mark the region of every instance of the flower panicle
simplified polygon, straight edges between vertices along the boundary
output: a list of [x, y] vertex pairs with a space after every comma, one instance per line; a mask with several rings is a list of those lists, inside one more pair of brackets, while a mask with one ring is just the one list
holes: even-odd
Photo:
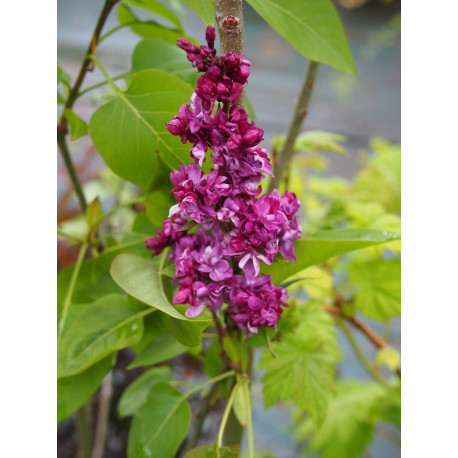
[[[171, 135], [179, 136], [183, 144], [191, 142], [190, 156], [194, 161], [171, 172], [172, 193], [177, 201], [155, 237], [148, 239], [145, 246], [153, 251], [153, 256], [160, 254], [165, 247], [173, 246], [170, 256], [176, 267], [175, 279], [179, 288], [173, 299], [173, 304], [190, 304], [185, 314], [189, 317], [198, 316], [205, 307], [219, 314], [223, 304], [228, 304], [228, 312], [238, 327], [247, 331], [247, 336], [258, 333], [261, 325], [275, 328], [288, 298], [286, 289], [273, 285], [271, 276], [260, 273], [262, 262], [270, 266], [278, 252], [289, 261], [296, 261], [293, 242], [300, 237], [302, 229], [299, 224], [297, 214], [300, 204], [294, 193], [286, 191], [281, 197], [276, 189], [270, 194], [262, 194], [261, 180], [268, 175], [273, 177], [272, 166], [266, 149], [260, 146], [264, 132], [249, 120], [245, 110], [237, 107], [236, 101], [240, 98], [250, 73], [250, 60], [231, 52], [218, 56], [214, 47], [216, 35], [213, 26], [208, 26], [206, 33], [207, 46], [196, 46], [183, 39], [177, 40], [178, 46], [186, 52], [188, 59], [197, 70], [202, 73], [189, 103], [183, 104], [178, 113], [166, 126]], [[180, 229], [190, 220], [201, 225], [196, 233]], [[208, 174], [203, 174], [202, 165], [209, 157], [213, 166]]]

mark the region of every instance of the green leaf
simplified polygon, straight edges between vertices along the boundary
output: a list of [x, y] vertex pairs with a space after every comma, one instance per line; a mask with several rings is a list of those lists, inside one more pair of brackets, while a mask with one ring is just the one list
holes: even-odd
[[58, 379], [57, 382], [57, 422], [59, 423], [68, 417], [77, 410], [89, 400], [103, 381], [105, 377], [113, 365], [115, 359], [114, 355], [110, 355], [90, 367], [84, 371], [75, 375]]
[[186, 58], [186, 54], [174, 44], [167, 43], [158, 38], [148, 38], [139, 42], [135, 48], [132, 57], [132, 71], [137, 72], [147, 69], [159, 69], [173, 74], [194, 86], [196, 85], [198, 74], [195, 68], [189, 62]]
[[215, 10], [213, 0], [183, 0], [183, 2], [193, 9], [202, 20], [205, 25], [213, 25], [215, 20]]
[[71, 139], [74, 140], [87, 134], [88, 132], [88, 127], [87, 123], [83, 120], [71, 110], [67, 108], [64, 112], [65, 117], [68, 121], [70, 125], [71, 133]]
[[361, 381], [346, 381], [339, 384], [337, 396], [329, 402], [329, 411], [324, 422], [318, 430], [310, 421], [307, 426], [307, 434], [311, 439], [309, 453], [320, 451], [320, 458], [357, 458], [363, 456], [365, 449], [371, 441], [380, 403], [384, 397], [384, 390], [379, 384]]
[[235, 392], [234, 396], [233, 407], [234, 413], [240, 424], [245, 428], [247, 427], [249, 420], [249, 416], [251, 416], [252, 406], [252, 401], [248, 381], [247, 379], [241, 379], [234, 388]]
[[219, 448], [219, 454], [217, 454], [216, 445], [205, 445], [194, 448], [185, 454], [183, 458], [239, 458], [239, 445], [235, 445]]
[[398, 258], [388, 261], [379, 260], [362, 263], [352, 263], [349, 268], [349, 273], [350, 283], [357, 288], [357, 292], [355, 298], [355, 305], [360, 310], [368, 317], [377, 320], [384, 321], [401, 313], [401, 262]]
[[329, 151], [344, 155], [348, 155], [346, 149], [340, 144], [346, 141], [346, 137], [334, 133], [323, 131], [308, 131], [301, 134], [297, 137], [293, 148], [297, 151], [302, 151], [310, 153], [316, 153], [320, 150]]
[[[78, 278], [73, 295], [72, 304], [83, 303], [88, 303], [111, 293], [121, 293], [123, 292], [113, 280], [109, 273], [110, 266], [116, 254], [110, 253], [83, 262], [79, 273]], [[59, 272], [57, 278], [57, 302], [63, 303], [68, 289], [74, 266], [69, 266]]]
[[333, 293], [333, 280], [331, 274], [326, 270], [317, 266], [311, 266], [288, 278], [288, 281], [282, 283], [282, 287], [287, 287], [285, 284], [289, 286], [288, 288], [289, 292], [293, 292], [302, 287], [308, 294], [311, 299], [319, 299], [324, 300], [325, 298], [332, 297]]
[[157, 0], [122, 0], [126, 3], [139, 8], [144, 9], [150, 12], [161, 16], [169, 21], [176, 26], [181, 30], [182, 30], [181, 24], [180, 20], [176, 14]]
[[146, 304], [160, 310], [168, 315], [181, 320], [187, 320], [187, 318], [177, 311], [169, 301], [165, 292], [160, 273], [163, 266], [157, 261], [153, 261], [129, 254], [121, 254], [116, 257], [113, 262], [110, 271], [112, 278], [125, 292]]
[[166, 384], [157, 384], [149, 394], [146, 403], [136, 412], [131, 425], [128, 444], [128, 458], [149, 458], [155, 456], [161, 456], [161, 458], [173, 458], [188, 431], [191, 419], [191, 410], [186, 400], [179, 391]]
[[188, 321], [178, 320], [170, 317], [170, 327], [172, 334], [176, 340], [184, 345], [194, 347], [200, 345], [202, 341], [202, 334], [205, 329], [209, 327], [212, 322], [212, 319], [189, 319]]
[[[136, 34], [144, 38], [158, 38], [168, 43], [176, 45], [176, 40], [179, 38], [187, 38], [183, 31], [175, 29], [171, 29], [164, 26], [153, 20], [143, 21], [138, 18], [131, 10], [129, 7], [121, 3], [118, 7], [117, 12], [118, 18], [121, 24], [126, 25]], [[196, 40], [188, 40], [193, 42]]]
[[161, 383], [165, 383], [171, 380], [171, 369], [167, 366], [160, 366], [162, 367], [153, 368], [145, 372], [130, 384], [123, 393], [119, 401], [118, 408], [118, 413], [120, 417], [133, 415], [136, 411], [146, 403], [148, 395], [154, 385]]
[[90, 129], [92, 138], [96, 147], [109, 167], [121, 177], [141, 187], [147, 187], [153, 179], [157, 164], [156, 156], [159, 151], [164, 161], [172, 168], [178, 169], [179, 165], [190, 162], [189, 147], [181, 144], [180, 139], [169, 133], [165, 126], [177, 113], [182, 103], [188, 101], [192, 93], [192, 87], [178, 77], [160, 70], [147, 69], [134, 76], [126, 92], [116, 91], [117, 98], [100, 107], [90, 119]]
[[57, 85], [61, 82], [63, 74], [63, 71], [61, 67], [57, 64]]
[[258, 368], [267, 370], [262, 379], [264, 385], [263, 390], [266, 409], [282, 400], [292, 400], [301, 410], [306, 410], [318, 425], [322, 422], [326, 414], [328, 399], [334, 388], [334, 384], [336, 357], [328, 342], [316, 333], [304, 333], [293, 335], [289, 334], [284, 336], [282, 343], [273, 342], [272, 347], [279, 359], [274, 359], [267, 349], [263, 351]]
[[325, 231], [317, 233], [314, 237], [304, 240], [297, 240], [295, 243], [295, 253], [297, 257], [297, 262], [293, 263], [283, 260], [274, 263], [270, 266], [262, 266], [262, 273], [274, 276], [274, 282], [278, 283], [289, 280], [290, 277], [308, 267], [322, 262], [328, 259], [341, 254], [363, 248], [373, 246], [400, 239], [400, 234], [383, 231], [351, 229], [343, 229], [345, 230]]
[[375, 359], [375, 363], [380, 366], [380, 365], [384, 365], [393, 371], [399, 370], [400, 364], [400, 354], [393, 348], [388, 346], [383, 348], [378, 351]]
[[204, 356], [203, 365], [205, 372], [210, 378], [215, 377], [220, 373], [223, 367], [223, 361], [219, 353], [221, 352], [221, 348], [218, 340], [214, 340], [212, 344], [208, 348]]
[[65, 99], [59, 91], [58, 89], [57, 94], [57, 104], [64, 105], [65, 105], [66, 101]]
[[58, 378], [72, 375], [82, 371], [114, 351], [127, 347], [137, 342], [143, 334], [143, 316], [151, 312], [150, 308], [142, 309], [134, 307], [123, 297], [116, 294], [111, 294], [91, 303], [83, 305], [71, 305], [65, 327], [62, 333], [58, 350]]
[[88, 225], [90, 227], [94, 226], [97, 221], [98, 221], [102, 214], [102, 207], [100, 201], [101, 200], [97, 197], [87, 206], [85, 214]]
[[381, 420], [388, 422], [393, 423], [401, 428], [401, 385], [400, 381], [395, 381], [392, 385], [388, 390], [386, 397], [381, 407]]
[[247, 0], [256, 12], [277, 32], [305, 57], [311, 60], [325, 63], [345, 73], [356, 75], [356, 71], [344, 30], [337, 13], [331, 1], [327, 0]]
[[133, 362], [129, 365], [128, 369], [132, 369], [137, 367], [156, 364], [160, 362], [166, 361], [179, 355], [187, 351], [188, 347], [177, 342], [173, 336], [169, 333], [165, 332], [153, 338], [143, 351], [137, 356]]

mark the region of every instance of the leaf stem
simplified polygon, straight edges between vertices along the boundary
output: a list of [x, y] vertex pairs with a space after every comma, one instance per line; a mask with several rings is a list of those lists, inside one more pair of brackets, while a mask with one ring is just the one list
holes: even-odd
[[277, 159], [274, 164], [274, 170], [275, 176], [270, 182], [269, 189], [269, 193], [279, 186], [283, 178], [284, 173], [290, 164], [291, 159], [294, 153], [294, 144], [303, 124], [305, 118], [308, 112], [308, 108], [318, 70], [319, 63], [311, 60], [308, 65], [299, 97], [297, 101], [292, 119], [283, 145]]
[[248, 417], [248, 422], [247, 426], [248, 434], [249, 454], [249, 458], [254, 458], [254, 440], [253, 436], [252, 417], [252, 404], [250, 394], [250, 385], [249, 381], [245, 382], [248, 384], [246, 390], [243, 391], [245, 397], [245, 401], [246, 405], [250, 406], [250, 411]]
[[81, 66], [80, 72], [74, 85], [70, 91], [59, 121], [57, 128], [57, 140], [58, 144], [79, 199], [82, 210], [85, 211], [87, 204], [82, 191], [81, 184], [76, 173], [74, 166], [67, 147], [65, 138], [68, 131], [68, 121], [65, 115], [65, 109], [71, 109], [78, 96], [79, 90], [87, 72], [90, 68], [91, 61], [89, 55], [94, 53], [97, 41], [100, 35], [102, 29], [108, 16], [115, 4], [121, 0], [106, 0], [105, 4], [101, 12], [94, 31], [84, 59]]
[[[78, 93], [78, 97], [79, 97], [86, 93], [103, 86], [107, 84], [109, 84], [110, 83], [106, 80], [88, 87], [84, 89]], [[112, 80], [114, 81], [126, 78], [132, 76], [136, 74], [136, 72], [127, 72], [120, 75], [113, 77]]]
[[222, 446], [222, 441], [225, 428], [232, 406], [234, 400], [236, 389], [236, 385], [234, 385], [233, 390], [232, 388], [231, 394], [228, 400], [224, 411], [219, 430], [218, 434], [217, 443], [217, 457], [219, 457], [219, 450]]
[[188, 398], [189, 397], [196, 392], [202, 389], [211, 384], [218, 382], [227, 378], [235, 375], [235, 371], [234, 370], [230, 370], [213, 378], [208, 380], [200, 385], [196, 386], [188, 392], [184, 394], [184, 398]]
[[362, 352], [356, 342], [352, 334], [346, 325], [343, 320], [339, 320], [338, 323], [344, 333], [354, 352], [367, 372], [377, 381], [384, 386], [388, 386], [388, 384], [381, 376], [371, 365]]
[[74, 266], [68, 290], [64, 300], [62, 314], [59, 324], [57, 342], [59, 342], [65, 323], [68, 312], [68, 309], [73, 295], [74, 289], [76, 285], [77, 279], [88, 247], [88, 243], [84, 243], [81, 247], [78, 256], [77, 260]]

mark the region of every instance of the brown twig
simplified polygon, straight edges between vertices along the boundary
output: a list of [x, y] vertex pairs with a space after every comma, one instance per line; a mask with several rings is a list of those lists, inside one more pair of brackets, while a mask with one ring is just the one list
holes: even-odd
[[69, 173], [72, 183], [75, 189], [83, 212], [86, 210], [87, 204], [85, 197], [82, 191], [82, 187], [78, 177], [66, 143], [66, 135], [68, 131], [68, 121], [65, 116], [66, 109], [71, 109], [78, 96], [79, 90], [82, 84], [87, 71], [92, 71], [90, 65], [93, 61], [88, 57], [95, 52], [95, 47], [103, 27], [110, 12], [116, 3], [121, 0], [106, 0], [103, 10], [102, 10], [88, 48], [81, 66], [80, 72], [74, 85], [71, 89], [59, 121], [57, 128], [57, 141], [67, 169]]
[[387, 346], [387, 343], [366, 324], [352, 317], [349, 317], [345, 315], [341, 308], [336, 306], [322, 305], [323, 309], [330, 313], [346, 319], [348, 321], [354, 326], [366, 335], [371, 342], [378, 348], [381, 349]]

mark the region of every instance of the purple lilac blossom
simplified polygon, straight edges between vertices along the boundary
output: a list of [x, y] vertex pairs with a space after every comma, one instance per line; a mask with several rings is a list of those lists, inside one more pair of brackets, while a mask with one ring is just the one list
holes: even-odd
[[[270, 194], [262, 194], [261, 180], [267, 175], [273, 177], [272, 168], [267, 151], [260, 145], [264, 132], [249, 120], [245, 110], [237, 108], [236, 101], [240, 98], [250, 73], [250, 62], [245, 57], [229, 52], [217, 57], [214, 45], [216, 35], [213, 27], [208, 26], [206, 33], [207, 46], [196, 46], [183, 39], [177, 40], [178, 46], [186, 52], [188, 59], [197, 70], [202, 73], [189, 103], [182, 105], [178, 114], [165, 126], [172, 135], [179, 136], [183, 144], [191, 142], [190, 156], [195, 161], [171, 172], [172, 192], [177, 201], [156, 236], [145, 242], [155, 257], [170, 245], [173, 249], [168, 258], [175, 264], [176, 272], [173, 279], [178, 283], [178, 290], [173, 299], [173, 304], [189, 304], [186, 314], [190, 318], [198, 316], [206, 308], [219, 314], [224, 303], [228, 305], [227, 311], [240, 329], [247, 331], [247, 337], [257, 333], [261, 325], [275, 328], [287, 301], [287, 290], [272, 284], [272, 277], [260, 273], [261, 263], [271, 264], [278, 253], [289, 261], [296, 261], [293, 242], [300, 237], [302, 229], [299, 224], [297, 214], [300, 204], [294, 193], [287, 191], [280, 197], [276, 189]], [[190, 219], [201, 225], [197, 231], [180, 230]], [[214, 165], [206, 175], [201, 168], [208, 156]]]

